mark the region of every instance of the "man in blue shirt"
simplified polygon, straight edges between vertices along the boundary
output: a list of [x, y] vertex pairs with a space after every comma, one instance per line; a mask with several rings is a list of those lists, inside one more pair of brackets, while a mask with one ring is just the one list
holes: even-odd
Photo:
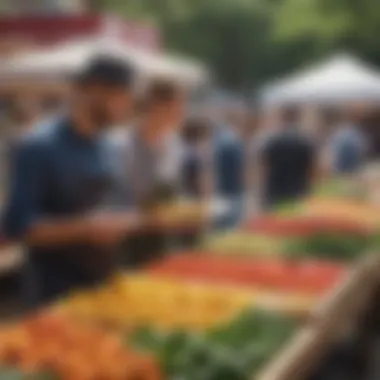
[[221, 125], [216, 134], [214, 150], [215, 180], [215, 186], [218, 195], [229, 202], [230, 206], [230, 212], [221, 221], [217, 223], [216, 227], [221, 229], [235, 227], [240, 221], [243, 214], [244, 181], [245, 169], [245, 158], [243, 137], [238, 122], [235, 118], [231, 118], [232, 122], [227, 125]]
[[351, 122], [348, 120], [339, 125], [336, 131], [332, 136], [331, 141], [331, 149], [333, 164], [333, 168], [337, 174], [351, 174], [356, 172], [360, 167], [364, 163], [368, 145], [364, 134], [361, 129], [355, 122]]
[[234, 125], [231, 129], [223, 131], [220, 135], [216, 142], [216, 157], [215, 157], [217, 177], [216, 184], [219, 195], [226, 198], [237, 198], [243, 196], [244, 186], [244, 147], [243, 142], [234, 129]]
[[124, 119], [132, 103], [130, 89], [132, 81], [132, 72], [124, 63], [112, 58], [99, 57], [90, 62], [73, 84], [73, 104], [67, 115], [53, 122], [45, 128], [37, 128], [19, 141], [16, 148], [11, 176], [10, 190], [4, 216], [3, 226], [6, 236], [10, 239], [23, 241], [28, 251], [28, 261], [23, 278], [28, 302], [34, 306], [50, 301], [72, 289], [97, 283], [109, 274], [114, 262], [113, 249], [128, 232], [138, 227], [138, 220], [131, 215], [106, 213], [101, 209], [112, 185], [112, 170], [106, 145], [101, 135], [107, 127]]

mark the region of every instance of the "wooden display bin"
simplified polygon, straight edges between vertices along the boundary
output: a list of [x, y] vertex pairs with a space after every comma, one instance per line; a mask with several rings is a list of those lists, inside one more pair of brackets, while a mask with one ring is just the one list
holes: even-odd
[[340, 285], [330, 293], [310, 315], [310, 319], [304, 328], [300, 329], [293, 339], [266, 367], [259, 375], [254, 377], [255, 380], [305, 380], [317, 369], [324, 355], [344, 334], [355, 326], [360, 332], [360, 349], [363, 360], [368, 360], [367, 353], [372, 340], [367, 338], [371, 335], [371, 328], [379, 315], [376, 302], [372, 305], [373, 301], [379, 293], [380, 254], [372, 254], [365, 258], [356, 265]]

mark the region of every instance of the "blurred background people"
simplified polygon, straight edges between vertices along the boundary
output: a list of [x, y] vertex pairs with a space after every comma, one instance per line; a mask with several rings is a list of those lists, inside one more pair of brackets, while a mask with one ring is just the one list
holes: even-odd
[[317, 150], [319, 174], [321, 180], [327, 180], [334, 175], [333, 152], [331, 148], [331, 142], [333, 134], [335, 133], [340, 121], [340, 111], [335, 107], [324, 107], [317, 110], [316, 121], [315, 123], [316, 127], [314, 136], [315, 138], [314, 142]]
[[217, 127], [221, 129], [217, 132], [215, 144], [215, 185], [217, 195], [223, 198], [230, 199], [235, 199], [241, 197], [243, 193], [244, 181], [244, 126], [239, 114], [231, 111], [225, 115], [225, 124]]
[[299, 114], [297, 109], [293, 107], [287, 107], [282, 110], [281, 115], [281, 123], [278, 131], [266, 139], [259, 152], [260, 188], [260, 194], [264, 208], [271, 208], [282, 203], [290, 201], [307, 195], [313, 183], [316, 163], [315, 148], [308, 137], [299, 125]]
[[202, 200], [210, 197], [214, 189], [214, 165], [212, 141], [212, 128], [208, 120], [201, 116], [193, 116], [188, 118], [183, 127], [181, 133], [181, 138], [183, 146], [182, 158], [181, 177], [182, 191], [184, 196]]
[[244, 189], [247, 197], [252, 198], [254, 195], [255, 190], [256, 160], [257, 162], [255, 155], [256, 151], [256, 147], [260, 138], [262, 134], [263, 118], [262, 112], [257, 109], [248, 111], [246, 116], [244, 130], [243, 134], [244, 144], [244, 165], [245, 171], [244, 178]]
[[45, 122], [46, 120], [46, 124], [47, 124], [55, 118], [60, 117], [65, 112], [65, 108], [67, 108], [67, 104], [64, 100], [57, 96], [52, 96], [52, 95], [44, 98], [42, 102], [41, 109], [42, 107], [42, 117]]
[[36, 126], [37, 122], [41, 119], [42, 115], [42, 108], [37, 99], [30, 98], [26, 98], [21, 101], [16, 98], [11, 104], [8, 115], [9, 123], [13, 126], [11, 129], [11, 133], [9, 137], [12, 141], [16, 140], [23, 135], [31, 131]]
[[2, 184], [7, 183], [9, 179], [10, 163], [12, 161], [12, 157], [19, 140], [23, 138], [23, 136], [31, 132], [36, 126], [41, 117], [41, 108], [37, 99], [26, 98], [22, 101], [19, 99], [14, 99], [14, 101], [10, 103], [7, 114], [7, 122], [6, 131], [3, 137], [3, 142], [1, 145], [1, 160], [0, 164], [1, 168], [1, 174]]
[[253, 131], [248, 141], [248, 146], [246, 147], [245, 162], [245, 190], [248, 202], [247, 205], [249, 209], [248, 213], [253, 212], [257, 212], [261, 207], [263, 187], [263, 181], [261, 161], [261, 152], [263, 147], [270, 138], [280, 130], [281, 120], [279, 109], [273, 109], [269, 111], [265, 110], [256, 111], [257, 113], [255, 118], [250, 124], [254, 123]]
[[369, 144], [360, 121], [360, 116], [354, 107], [352, 108], [348, 108], [342, 111], [334, 132], [331, 137], [331, 149], [332, 165], [334, 173], [339, 174], [351, 174], [357, 172], [365, 161], [367, 152], [369, 151]]
[[244, 140], [245, 134], [245, 120], [239, 112], [232, 109], [224, 114], [225, 116], [224, 123], [218, 125], [214, 139], [214, 166], [215, 196], [227, 202], [230, 211], [217, 223], [216, 228], [220, 229], [231, 228], [235, 226], [241, 218], [243, 209], [245, 192], [244, 186], [245, 184], [245, 151], [246, 145]]

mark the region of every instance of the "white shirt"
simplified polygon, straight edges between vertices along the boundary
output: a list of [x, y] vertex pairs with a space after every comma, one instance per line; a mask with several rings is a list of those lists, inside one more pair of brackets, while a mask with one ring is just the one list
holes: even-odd
[[119, 192], [125, 193], [127, 198], [134, 203], [138, 195], [142, 193], [149, 192], [157, 181], [169, 183], [176, 187], [178, 186], [183, 158], [184, 150], [178, 136], [175, 132], [166, 135], [158, 144], [153, 147], [148, 146], [145, 142], [141, 140], [135, 127], [126, 128], [113, 131], [109, 138], [112, 148], [112, 157], [119, 188]]

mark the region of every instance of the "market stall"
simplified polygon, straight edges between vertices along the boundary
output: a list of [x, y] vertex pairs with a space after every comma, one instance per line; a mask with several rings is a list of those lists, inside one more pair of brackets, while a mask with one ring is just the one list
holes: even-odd
[[135, 68], [140, 82], [143, 83], [157, 77], [169, 78], [190, 86], [198, 85], [207, 80], [208, 74], [206, 68], [198, 62], [193, 60], [156, 53], [147, 53], [136, 48], [128, 47], [117, 39], [108, 37], [76, 40], [59, 44], [53, 47], [37, 50], [10, 58], [3, 63], [0, 72], [1, 83], [8, 83], [15, 79], [19, 78], [32, 81], [37, 79], [53, 83], [62, 78], [66, 78], [76, 72], [94, 55], [108, 55], [123, 60]]
[[[379, 214], [376, 207], [363, 197], [363, 193], [346, 186], [339, 180], [308, 199], [283, 207], [269, 215], [257, 216], [243, 223], [237, 231], [225, 236], [208, 236], [198, 248], [168, 254], [161, 259], [135, 271], [118, 273], [107, 283], [97, 288], [68, 295], [37, 317], [30, 316], [21, 324], [7, 326], [1, 331], [0, 360], [3, 366], [39, 373], [48, 370], [63, 379], [85, 375], [90, 379], [105, 373], [113, 380], [119, 370], [145, 380], [176, 378], [218, 380], [225, 378], [232, 380], [305, 380], [317, 369], [326, 353], [344, 336], [355, 330], [359, 331], [357, 343], [361, 353], [368, 349], [368, 315], [374, 315], [371, 303], [377, 291], [380, 263], [376, 254], [378, 247]], [[89, 343], [103, 335], [117, 357], [132, 356], [141, 367], [136, 367], [129, 361], [122, 369], [118, 360], [110, 359], [108, 364], [99, 356], [99, 364], [90, 368], [85, 359], [101, 354]], [[164, 219], [189, 218], [200, 221], [202, 213], [191, 211], [192, 207], [165, 211], [164, 207], [156, 210]], [[41, 350], [32, 353], [29, 349], [34, 339], [42, 339], [38, 334], [61, 337], [57, 342], [47, 339]], [[76, 359], [58, 360], [60, 353], [72, 345], [78, 348]], [[126, 343], [126, 349], [115, 343], [115, 338]], [[360, 354], [355, 354], [355, 361], [363, 364]], [[78, 331], [77, 325], [86, 327], [81, 336]]]
[[378, 103], [380, 99], [380, 75], [377, 71], [358, 59], [349, 55], [343, 54], [332, 58], [320, 64], [271, 83], [268, 84], [262, 91], [261, 95], [262, 101], [265, 106], [272, 107], [280, 106], [284, 104], [291, 104], [336, 105], [340, 105], [349, 102], [355, 102]]
[[[369, 322], [369, 315], [376, 318], [372, 313], [374, 309], [369, 306], [376, 297], [379, 284], [377, 277], [380, 269], [378, 256], [375, 254], [370, 256], [351, 271], [340, 285], [325, 298], [311, 314], [310, 323], [298, 332], [283, 350], [258, 376], [258, 380], [290, 380], [307, 378], [316, 370], [326, 354], [347, 332], [357, 329], [363, 329], [357, 343], [364, 343], [360, 341], [368, 334], [372, 334], [372, 326]], [[363, 365], [360, 359], [369, 360], [364, 356], [368, 353], [368, 346], [364, 345], [357, 348], [365, 358], [361, 358], [356, 355], [355, 359], [358, 360], [358, 365]]]

